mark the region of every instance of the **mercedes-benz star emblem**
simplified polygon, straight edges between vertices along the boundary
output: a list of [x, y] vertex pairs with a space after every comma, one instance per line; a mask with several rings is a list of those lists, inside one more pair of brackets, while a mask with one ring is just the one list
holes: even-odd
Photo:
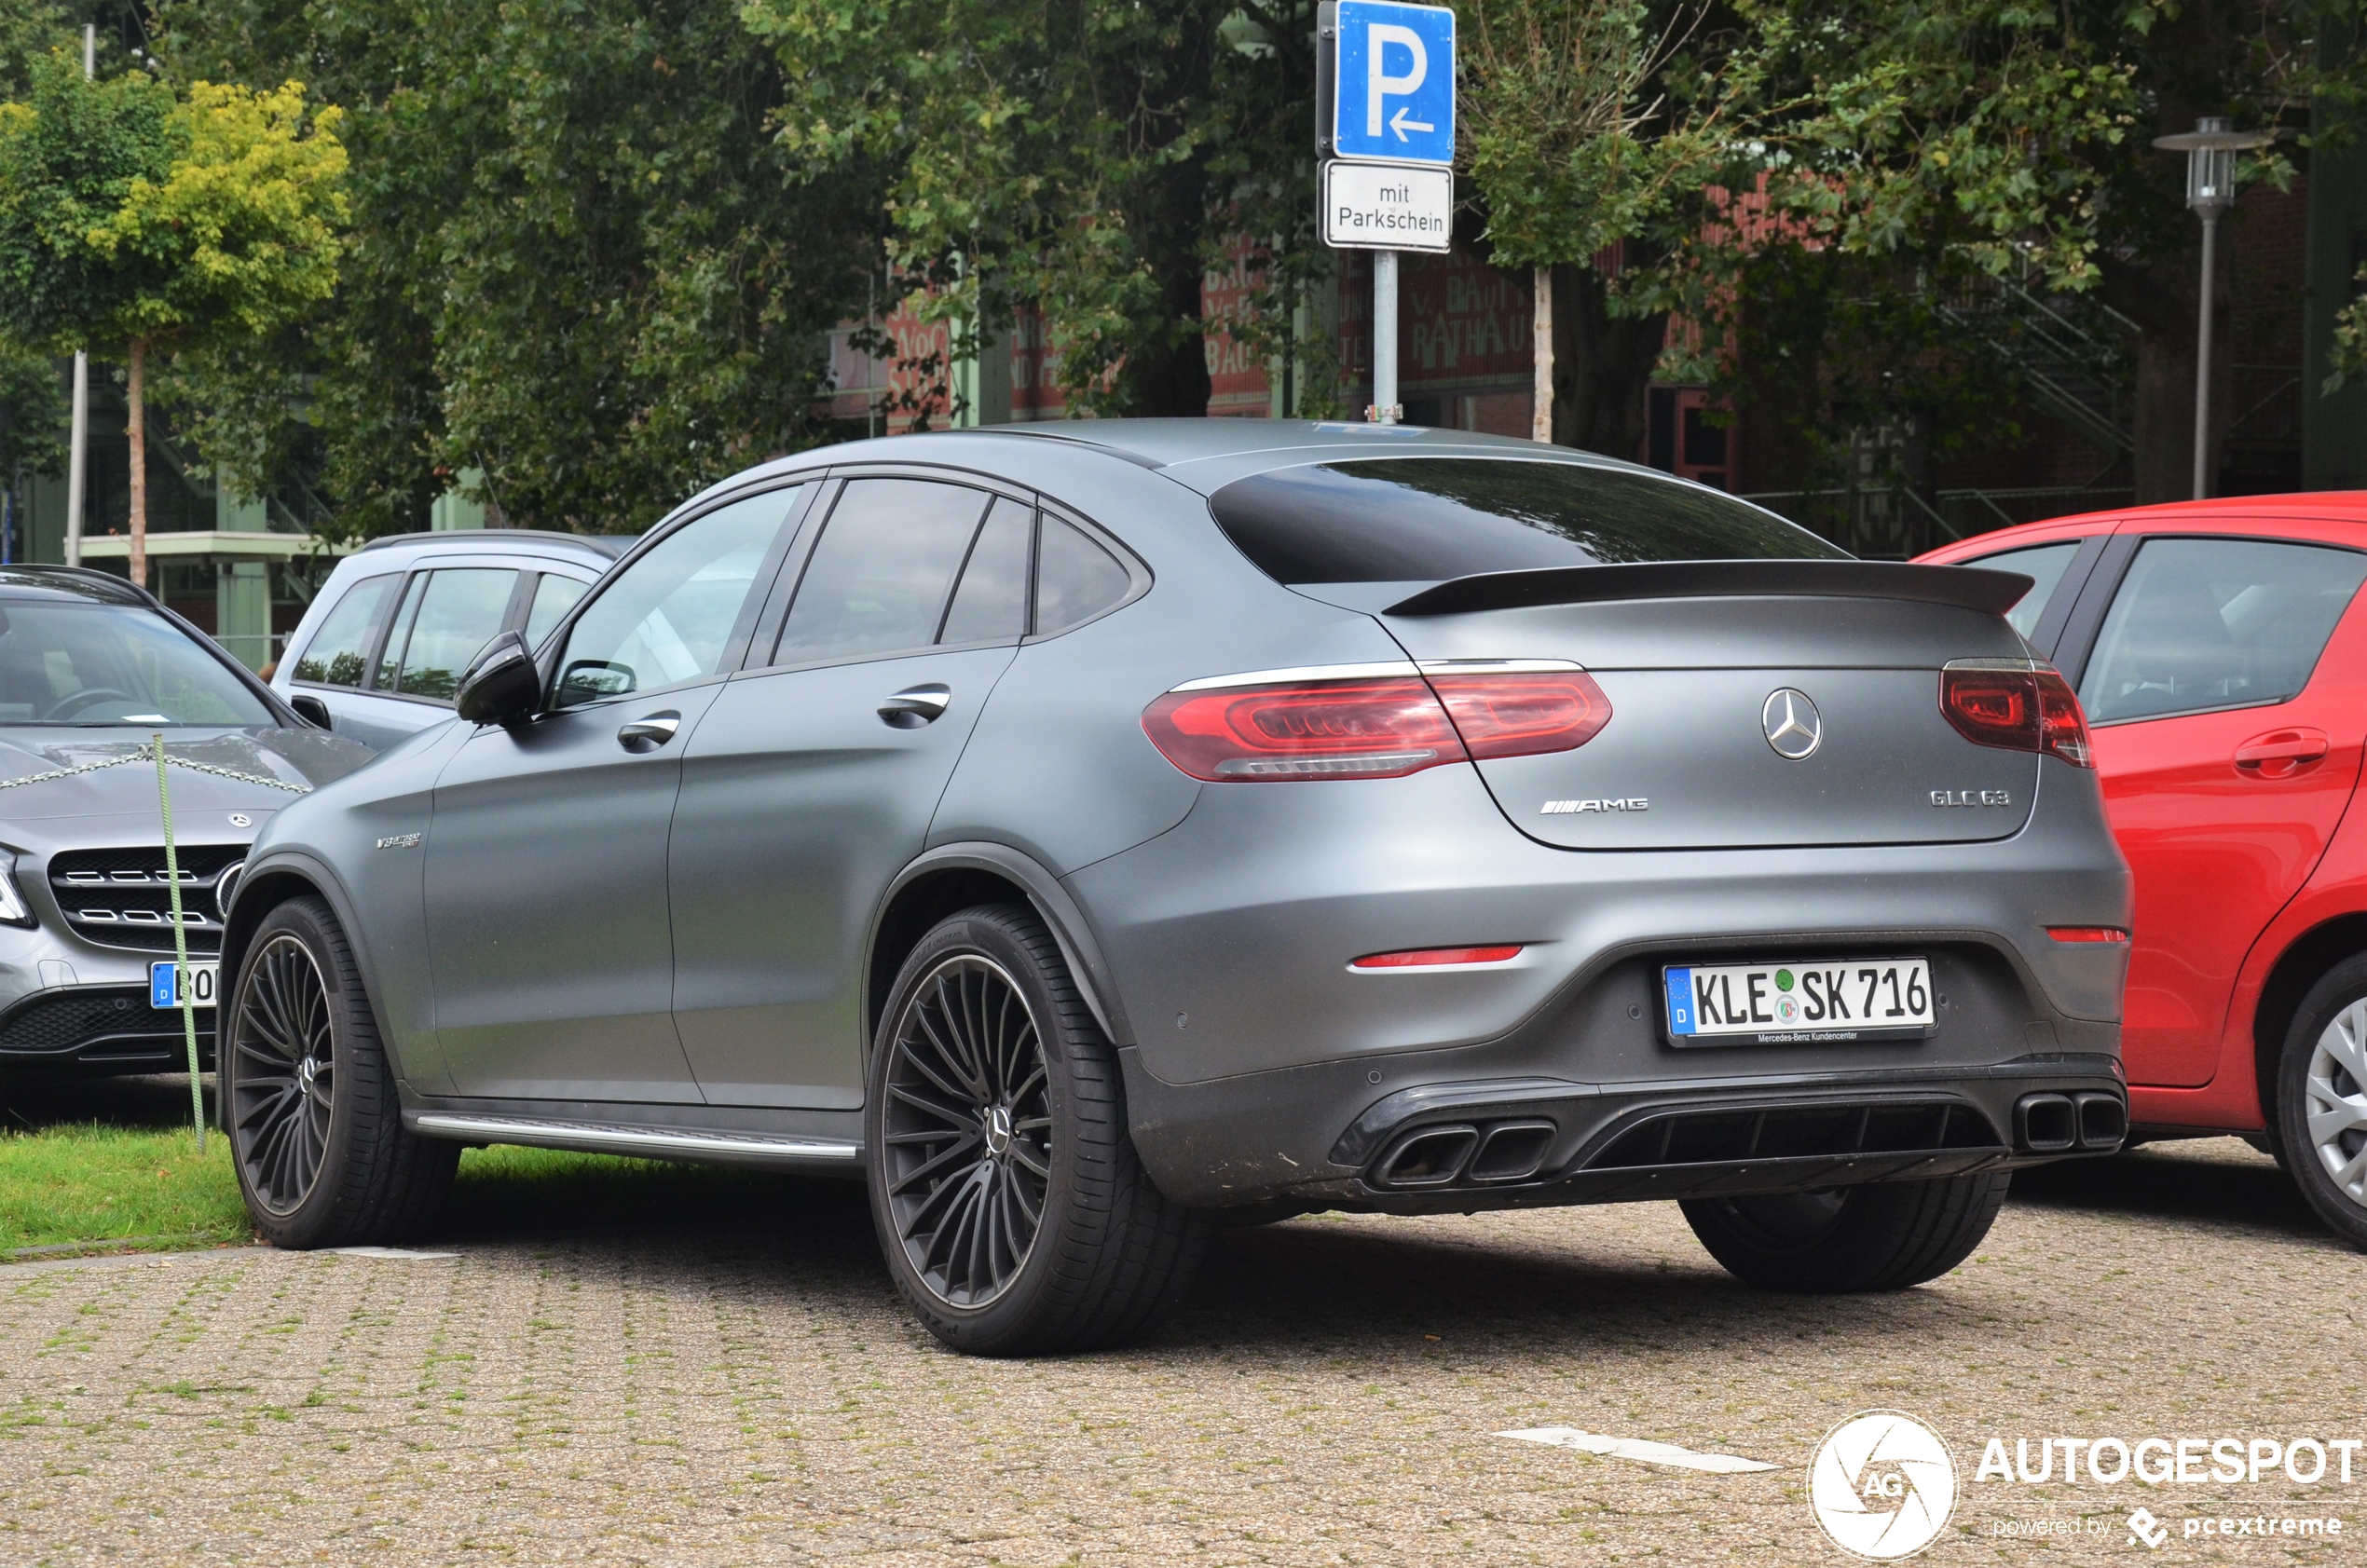
[[1814, 703], [1806, 694], [1793, 688], [1779, 689], [1768, 697], [1762, 710], [1762, 729], [1771, 747], [1780, 756], [1794, 761], [1804, 760], [1817, 750], [1821, 741], [1821, 717]]

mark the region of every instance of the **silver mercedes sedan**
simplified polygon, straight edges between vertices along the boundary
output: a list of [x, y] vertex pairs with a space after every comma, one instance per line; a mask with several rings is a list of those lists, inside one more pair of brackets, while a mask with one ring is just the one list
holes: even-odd
[[1983, 1237], [2017, 1166], [2118, 1148], [2127, 1127], [2117, 1035], [2130, 903], [2074, 697], [2004, 619], [2030, 580], [2008, 573], [1856, 561], [1776, 516], [1704, 487], [1589, 455], [1446, 430], [1266, 421], [1109, 421], [886, 438], [773, 461], [705, 492], [662, 521], [535, 651], [505, 634], [466, 673], [456, 717], [276, 814], [256, 842], [225, 932], [224, 1113], [255, 1224], [283, 1247], [380, 1242], [429, 1227], [465, 1143], [506, 1142], [844, 1173], [866, 1180], [888, 1269], [926, 1327], [958, 1350], [1019, 1355], [1104, 1346], [1142, 1331], [1185, 1290], [1211, 1223], [1333, 1208], [1407, 1214], [1673, 1198], [1721, 1264], [1766, 1288], [1895, 1290], [1953, 1269]]

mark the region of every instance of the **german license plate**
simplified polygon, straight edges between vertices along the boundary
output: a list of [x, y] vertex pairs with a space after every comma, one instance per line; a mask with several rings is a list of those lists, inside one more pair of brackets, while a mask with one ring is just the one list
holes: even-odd
[[1867, 960], [1823, 960], [1756, 964], [1670, 966], [1663, 969], [1667, 1025], [1673, 1044], [1800, 1043], [1922, 1039], [1936, 1031], [1936, 1006], [1927, 961], [1919, 957]]
[[[218, 984], [218, 962], [206, 961], [188, 964], [187, 998], [196, 1007], [208, 1008], [215, 1007]], [[176, 964], [170, 961], [151, 963], [151, 1006], [157, 1009], [172, 1009], [181, 1006], [184, 999], [181, 989], [176, 987]]]

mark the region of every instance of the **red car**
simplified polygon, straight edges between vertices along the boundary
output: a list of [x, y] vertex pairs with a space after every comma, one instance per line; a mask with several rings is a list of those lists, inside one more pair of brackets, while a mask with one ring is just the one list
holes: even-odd
[[2134, 931], [2123, 1030], [2134, 1141], [2230, 1131], [2265, 1143], [2333, 1230], [2367, 1249], [2367, 809], [2356, 809], [2367, 717], [2367, 493], [2322, 493], [2173, 504], [2059, 519], [1981, 535], [1921, 557], [2024, 572], [2036, 584], [2008, 619], [2071, 681], [2085, 706], [2111, 822], [2135, 875]]

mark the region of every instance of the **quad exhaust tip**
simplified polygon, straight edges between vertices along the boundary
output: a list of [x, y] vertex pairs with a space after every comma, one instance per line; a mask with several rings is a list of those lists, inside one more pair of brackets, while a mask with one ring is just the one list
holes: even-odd
[[1544, 1164], [1558, 1131], [1557, 1124], [1542, 1118], [1482, 1124], [1458, 1124], [1423, 1127], [1403, 1137], [1375, 1165], [1378, 1185], [1394, 1190], [1417, 1190], [1459, 1185], [1487, 1185], [1522, 1181], [1534, 1177]]
[[2108, 1152], [2118, 1149], [2127, 1136], [2127, 1110], [2116, 1095], [2089, 1090], [2076, 1094], [2042, 1093], [2024, 1096], [2015, 1106], [2016, 1145], [2030, 1152]]

